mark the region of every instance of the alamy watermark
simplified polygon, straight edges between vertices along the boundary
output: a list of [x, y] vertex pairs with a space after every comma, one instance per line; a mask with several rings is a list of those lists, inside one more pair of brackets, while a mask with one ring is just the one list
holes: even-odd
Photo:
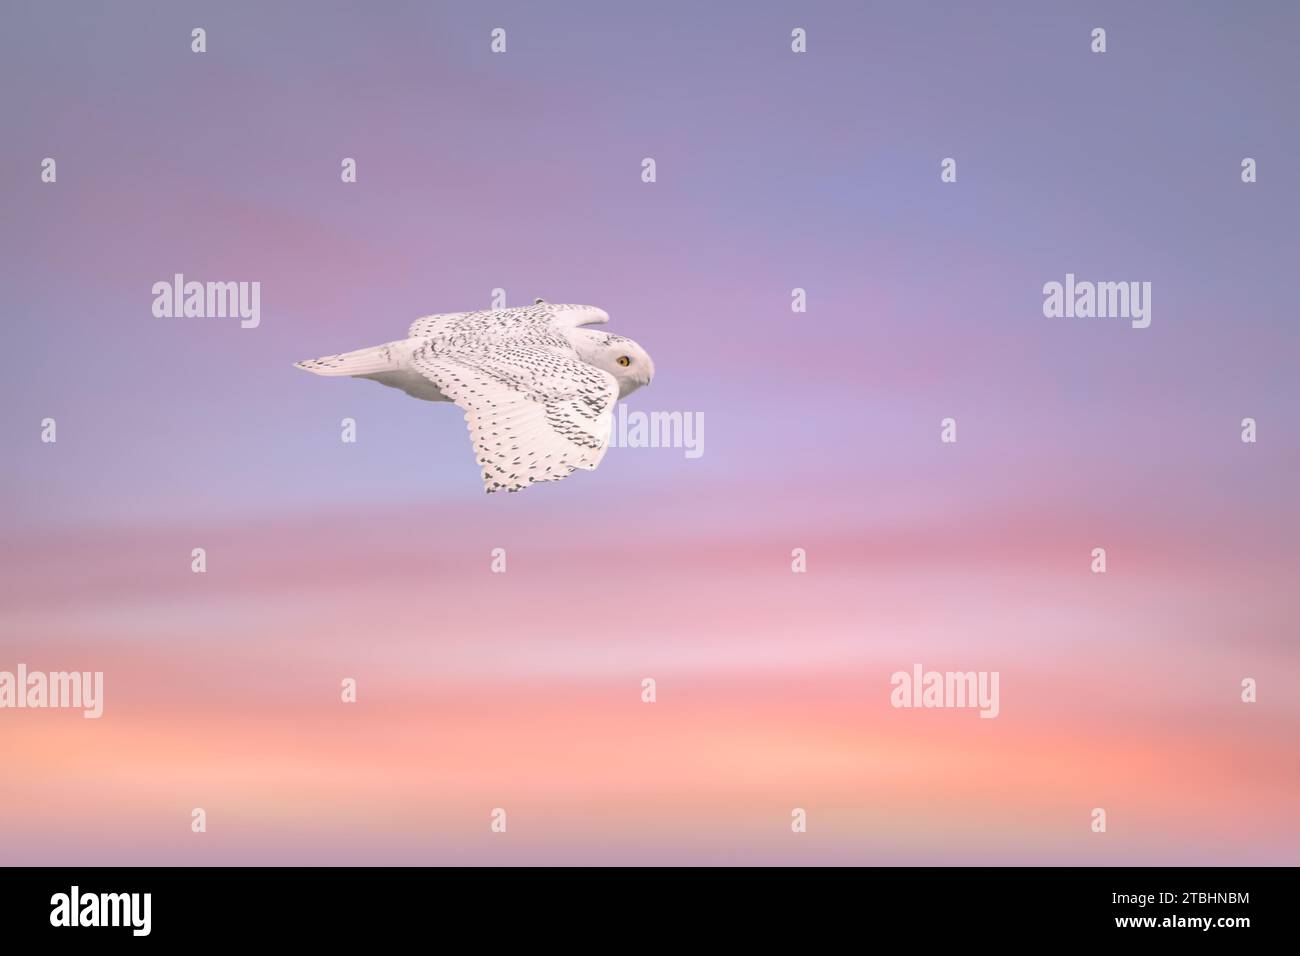
[[913, 664], [912, 672], [898, 671], [891, 676], [891, 705], [896, 708], [978, 708], [980, 718], [996, 718], [1000, 712], [999, 693], [1000, 671], [941, 672], [924, 670], [921, 664]]
[[151, 290], [154, 296], [152, 315], [161, 318], [195, 317], [200, 318], [239, 318], [241, 328], [257, 328], [260, 323], [260, 281], [186, 281], [183, 273], [176, 273], [171, 281], [162, 280], [154, 283]]
[[1133, 328], [1148, 328], [1151, 323], [1151, 282], [1076, 281], [1074, 273], [1066, 273], [1065, 282], [1048, 281], [1043, 287], [1044, 301], [1042, 309], [1046, 318], [1112, 318], [1129, 319]]
[[19, 709], [82, 709], [86, 719], [97, 719], [103, 715], [103, 672], [29, 672], [25, 664], [19, 662], [16, 672], [0, 671], [0, 709], [10, 708]]
[[83, 893], [78, 885], [73, 885], [68, 893], [56, 893], [51, 898], [50, 925], [56, 927], [129, 927], [136, 937], [148, 936], [151, 931], [151, 893]]
[[683, 448], [686, 459], [698, 459], [704, 454], [704, 412], [630, 411], [621, 402], [616, 408], [612, 424], [609, 446], [616, 448]]

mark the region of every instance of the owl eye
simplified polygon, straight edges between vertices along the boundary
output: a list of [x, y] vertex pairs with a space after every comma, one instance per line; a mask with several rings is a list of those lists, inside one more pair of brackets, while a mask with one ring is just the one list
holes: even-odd
[[621, 356], [617, 359], [617, 363], [621, 366], [626, 367], [630, 365], [631, 359], [627, 356]]

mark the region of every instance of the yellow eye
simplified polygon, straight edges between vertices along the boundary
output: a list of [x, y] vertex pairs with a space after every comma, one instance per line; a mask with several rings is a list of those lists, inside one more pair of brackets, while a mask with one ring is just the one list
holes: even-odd
[[617, 359], [617, 363], [621, 366], [626, 367], [630, 365], [631, 359], [627, 356], [621, 356]]

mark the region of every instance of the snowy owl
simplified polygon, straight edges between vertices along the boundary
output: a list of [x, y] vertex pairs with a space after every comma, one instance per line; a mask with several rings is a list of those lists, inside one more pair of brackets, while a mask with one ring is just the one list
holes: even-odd
[[539, 299], [530, 307], [431, 315], [414, 321], [407, 338], [378, 346], [296, 363], [296, 367], [324, 376], [346, 376], [369, 379], [427, 401], [451, 401], [463, 408], [487, 493], [519, 490], [536, 482], [560, 480], [579, 468], [595, 469], [608, 446], [614, 403], [652, 380], [655, 367], [647, 352], [629, 338], [579, 327], [608, 322], [608, 313], [592, 306], [548, 303]]

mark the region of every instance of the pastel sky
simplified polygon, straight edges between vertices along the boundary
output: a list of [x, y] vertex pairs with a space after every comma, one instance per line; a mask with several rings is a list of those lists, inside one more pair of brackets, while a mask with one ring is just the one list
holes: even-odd
[[[0, 287], [4, 293], [0, 506], [0, 669], [104, 671], [105, 713], [0, 709], [0, 863], [1295, 864], [1300, 846], [1300, 702], [1296, 283], [1298, 8], [1292, 3], [566, 3], [4, 3], [0, 8]], [[702, 413], [704, 456], [673, 449], [613, 448], [597, 471], [509, 497], [483, 495], [461, 413], [364, 382], [305, 376], [292, 362], [396, 339], [418, 315], [488, 307], [494, 287], [509, 300], [594, 303], [655, 357], [656, 378], [627, 408]], [[1001, 714], [891, 708], [890, 674], [913, 666], [1000, 672]], [[1152, 323], [1043, 317], [1043, 284], [1078, 279], [1152, 283]], [[261, 282], [261, 322], [152, 316], [153, 282], [187, 279]], [[488, 831], [494, 807], [508, 810], [508, 833]], [[358, 182], [340, 182], [341, 158], [357, 159]], [[507, 549], [508, 573], [490, 572], [491, 549]], [[808, 53], [790, 52], [792, 28], [807, 29]], [[507, 53], [489, 51], [492, 28], [507, 30]], [[207, 29], [207, 53], [190, 52], [193, 27]], [[794, 807], [808, 811], [808, 833], [790, 832]], [[1258, 182], [1241, 182], [1242, 157], [1258, 161]], [[358, 442], [340, 442], [342, 418], [357, 420]], [[42, 158], [57, 159], [57, 183], [40, 181]], [[940, 182], [942, 158], [957, 159], [957, 182]], [[943, 418], [957, 420], [958, 442], [939, 441]], [[194, 547], [207, 549], [207, 573], [190, 572]], [[791, 573], [792, 549], [807, 551], [808, 573]], [[339, 701], [345, 677], [358, 681], [357, 703]], [[1107, 53], [1089, 51], [1096, 26], [1107, 29]], [[194, 807], [207, 811], [208, 832], [190, 832]], [[1107, 549], [1107, 573], [1090, 572], [1095, 547]], [[57, 443], [41, 442], [42, 419], [57, 420]], [[807, 313], [791, 312], [793, 288], [807, 290]]]

